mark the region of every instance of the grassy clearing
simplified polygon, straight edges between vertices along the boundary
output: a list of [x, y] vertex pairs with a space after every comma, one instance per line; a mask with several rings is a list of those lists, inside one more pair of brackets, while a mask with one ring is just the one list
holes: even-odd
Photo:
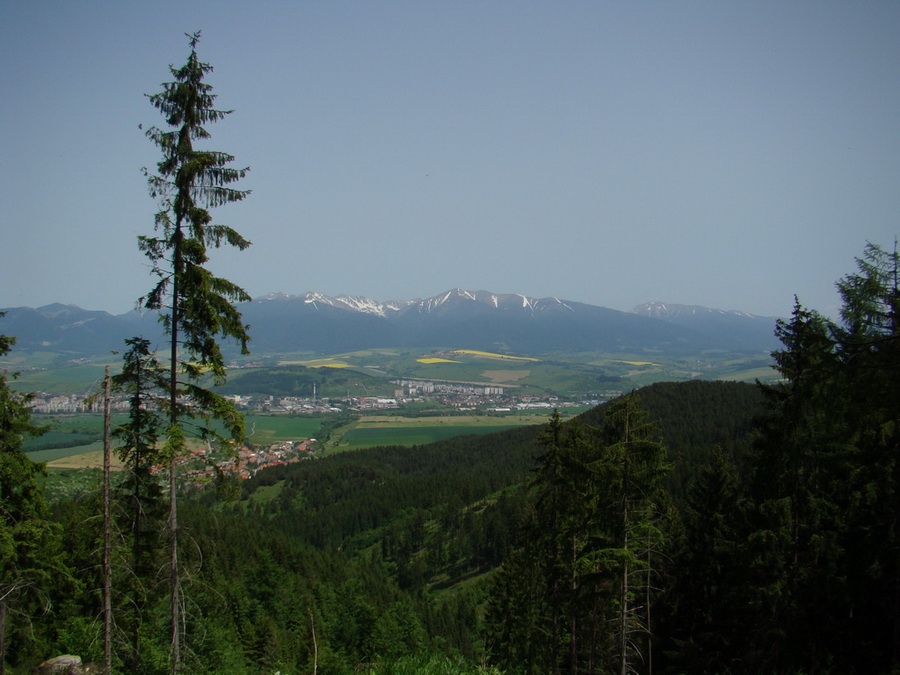
[[359, 418], [356, 425], [358, 427], [376, 428], [395, 427], [405, 427], [462, 426], [519, 426], [546, 423], [549, 417], [549, 412], [545, 414], [528, 413], [519, 415], [492, 416], [484, 415], [461, 415], [443, 416], [439, 415], [415, 417], [409, 417], [385, 415], [369, 415]]
[[246, 427], [249, 441], [263, 445], [283, 441], [316, 438], [323, 420], [319, 417], [278, 415], [259, 415], [247, 414], [246, 419]]
[[514, 382], [521, 379], [526, 378], [531, 374], [531, 370], [488, 370], [482, 372], [482, 376], [487, 379], [498, 384], [510, 382]]
[[[103, 452], [102, 443], [87, 446], [90, 450], [85, 451], [85, 448], [41, 451], [34, 453], [29, 453], [29, 457], [35, 461], [47, 461], [48, 468], [57, 469], [103, 469]], [[70, 453], [53, 459], [38, 459], [35, 455], [55, 452], [68, 452]], [[111, 459], [111, 469], [115, 471], [122, 471], [123, 465], [113, 451]]]

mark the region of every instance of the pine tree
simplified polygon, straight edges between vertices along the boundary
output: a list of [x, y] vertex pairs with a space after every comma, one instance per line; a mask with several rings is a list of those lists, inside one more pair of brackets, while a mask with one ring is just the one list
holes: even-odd
[[[10, 643], [8, 638], [11, 608], [20, 616], [28, 616], [48, 609], [50, 585], [56, 580], [69, 577], [69, 572], [62, 561], [61, 534], [58, 526], [50, 520], [46, 502], [38, 478], [43, 472], [43, 466], [33, 463], [22, 450], [24, 436], [41, 434], [45, 429], [32, 424], [29, 403], [32, 396], [18, 394], [11, 389], [5, 372], [0, 369], [0, 674], [4, 673], [9, 654]], [[14, 338], [0, 335], [0, 356], [9, 352], [15, 342]], [[23, 631], [18, 640], [20, 644], [28, 640], [28, 631]]]
[[748, 562], [752, 632], [758, 649], [747, 657], [745, 668], [775, 672], [822, 671], [887, 672], [900, 666], [900, 493], [896, 487], [900, 482], [900, 320], [900, 257], [870, 243], [857, 263], [858, 271], [837, 282], [843, 301], [840, 324], [796, 304], [791, 320], [779, 323], [777, 331], [784, 347], [773, 355], [785, 382], [765, 388], [768, 412], [760, 426], [750, 487], [750, 530], [741, 553]]
[[791, 320], [779, 322], [775, 332], [785, 347], [773, 353], [777, 370], [783, 375], [785, 382], [764, 389], [768, 414], [760, 423], [761, 433], [755, 445], [754, 471], [750, 485], [750, 533], [742, 550], [752, 576], [750, 605], [756, 609], [754, 651], [745, 655], [745, 663], [761, 669], [820, 669], [828, 665], [830, 648], [840, 636], [840, 627], [828, 621], [837, 615], [836, 603], [840, 601], [840, 544], [837, 537], [841, 528], [842, 504], [846, 505], [846, 468], [849, 458], [847, 407], [848, 390], [840, 383], [844, 375], [839, 363], [832, 324], [816, 312], [803, 308], [797, 301]]
[[130, 544], [127, 569], [131, 572], [119, 582], [125, 602], [117, 611], [117, 623], [130, 638], [130, 650], [124, 660], [129, 672], [138, 673], [142, 669], [141, 625], [159, 563], [160, 537], [164, 515], [163, 490], [153, 474], [153, 469], [163, 461], [158, 443], [162, 433], [163, 415], [168, 401], [165, 397], [167, 375], [152, 352], [150, 341], [139, 337], [125, 340], [128, 347], [123, 356], [122, 372], [112, 377], [113, 390], [128, 396], [128, 419], [111, 433], [120, 442], [116, 450], [125, 470], [116, 492], [116, 499], [119, 505], [119, 528]]
[[683, 532], [677, 551], [673, 551], [675, 559], [674, 581], [666, 593], [663, 604], [666, 609], [665, 632], [670, 644], [669, 662], [678, 672], [711, 673], [729, 672], [747, 648], [742, 638], [748, 627], [744, 621], [741, 574], [745, 564], [739, 551], [743, 533], [741, 504], [742, 494], [737, 473], [721, 449], [715, 448], [709, 464], [700, 467], [687, 492], [682, 516]]
[[556, 410], [539, 442], [545, 450], [538, 458], [531, 486], [532, 507], [521, 531], [522, 548], [512, 552], [505, 562], [492, 595], [488, 619], [491, 631], [492, 653], [496, 662], [510, 668], [524, 668], [527, 673], [552, 673], [575, 672], [580, 618], [578, 602], [579, 582], [577, 563], [583, 543], [584, 523], [589, 514], [584, 501], [588, 471], [584, 468], [585, 440], [581, 429], [574, 425], [564, 426]]
[[609, 579], [609, 590], [617, 607], [615, 620], [615, 669], [622, 675], [637, 671], [641, 662], [648, 672], [652, 671], [653, 629], [651, 610], [656, 590], [656, 562], [661, 555], [665, 538], [663, 523], [667, 500], [661, 483], [669, 469], [665, 447], [658, 439], [658, 431], [647, 419], [646, 412], [639, 407], [636, 395], [631, 393], [608, 404], [599, 434], [600, 455], [588, 465], [600, 487], [597, 491], [593, 550], [584, 559], [584, 563]]
[[632, 394], [607, 404], [604, 425], [599, 429], [586, 429], [574, 423], [563, 425], [555, 413], [542, 440], [545, 448], [533, 477], [533, 513], [523, 532], [524, 545], [506, 560], [492, 593], [488, 616], [492, 653], [497, 664], [530, 673], [637, 672], [641, 660], [648, 673], [652, 664], [651, 607], [655, 601], [657, 566], [664, 537], [663, 517], [668, 504], [660, 486], [667, 469], [665, 450]]
[[853, 421], [853, 448], [857, 453], [848, 486], [852, 498], [846, 509], [848, 521], [843, 544], [848, 553], [847, 576], [854, 619], [848, 627], [860, 652], [855, 658], [869, 662], [871, 670], [900, 670], [900, 507], [900, 346], [900, 255], [895, 242], [893, 251], [887, 251], [870, 242], [857, 262], [857, 272], [844, 277], [837, 284], [842, 299], [841, 326], [837, 332], [845, 389], [851, 392], [847, 414]]
[[[139, 246], [150, 260], [159, 282], [143, 300], [144, 308], [161, 311], [161, 319], [169, 337], [168, 424], [165, 447], [169, 466], [169, 515], [172, 652], [172, 671], [181, 669], [181, 599], [178, 557], [178, 534], [176, 496], [176, 465], [186, 448], [187, 419], [220, 420], [232, 439], [243, 438], [243, 419], [227, 401], [197, 383], [208, 372], [217, 385], [225, 381], [225, 362], [218, 339], [234, 339], [247, 354], [248, 332], [234, 303], [251, 299], [245, 291], [228, 280], [213, 275], [207, 267], [209, 249], [227, 245], [243, 250], [251, 244], [233, 229], [213, 222], [208, 209], [247, 198], [249, 193], [232, 186], [246, 175], [248, 169], [231, 167], [234, 158], [224, 152], [196, 149], [194, 143], [211, 137], [205, 126], [225, 118], [231, 111], [216, 109], [212, 87], [203, 80], [213, 67], [200, 61], [197, 54], [200, 32], [188, 35], [191, 52], [186, 63], [179, 68], [170, 67], [174, 81], [164, 83], [162, 91], [149, 97], [150, 103], [165, 116], [166, 128], [151, 127], [146, 135], [163, 152], [155, 174], [146, 171], [151, 195], [161, 203], [155, 218], [156, 235], [139, 237]], [[201, 425], [197, 432], [207, 436], [213, 433], [209, 425]]]

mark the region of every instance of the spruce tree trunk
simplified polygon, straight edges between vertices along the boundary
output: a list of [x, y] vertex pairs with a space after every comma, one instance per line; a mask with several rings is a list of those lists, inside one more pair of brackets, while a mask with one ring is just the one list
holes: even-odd
[[574, 533], [571, 538], [572, 542], [572, 572], [571, 587], [572, 595], [570, 607], [570, 625], [571, 634], [570, 641], [570, 671], [571, 675], [577, 675], [578, 669], [577, 633], [578, 623], [578, 616], [575, 607], [575, 601], [578, 591], [577, 564], [578, 554], [577, 539]]
[[0, 600], [0, 675], [5, 675], [6, 635], [7, 611], [7, 604], [5, 600]]
[[647, 640], [646, 649], [647, 655], [646, 659], [647, 667], [647, 675], [652, 675], [653, 671], [653, 635], [651, 625], [651, 576], [652, 572], [650, 543], [648, 541], [647, 556], [647, 565], [645, 583], [645, 602], [646, 632]]
[[628, 557], [629, 547], [629, 505], [628, 495], [630, 478], [629, 473], [629, 412], [625, 410], [625, 424], [623, 437], [624, 455], [623, 460], [624, 464], [623, 471], [622, 488], [623, 570], [620, 615], [620, 675], [628, 675], [628, 644], [629, 586], [630, 582]]
[[[176, 491], [176, 466], [175, 447], [173, 449], [169, 470], [169, 495], [170, 503], [169, 520], [170, 548], [169, 553], [170, 561], [171, 627], [171, 655], [172, 673], [178, 673], [181, 665], [180, 642], [180, 583], [177, 546], [178, 540]], [[173, 277], [171, 319], [170, 368], [170, 423], [173, 428], [178, 424], [177, 403], [177, 377], [178, 363], [177, 359], [180, 288], [179, 283], [183, 265], [181, 251], [182, 232], [178, 222], [175, 233], [174, 264], [175, 273]]]
[[170, 574], [171, 596], [171, 626], [172, 672], [177, 673], [180, 669], [180, 596], [177, 548], [177, 532], [176, 489], [176, 478], [175, 461], [173, 457], [170, 467], [169, 483], [170, 497], [169, 527], [170, 533]]
[[[621, 601], [619, 622], [620, 662], [620, 675], [627, 675], [628, 671], [628, 660], [627, 656], [628, 646], [628, 617], [629, 607], [628, 602], [629, 574], [629, 565], [626, 557], [623, 566], [623, 577], [621, 593]], [[623, 548], [627, 556], [628, 544], [627, 528]]]
[[[143, 571], [143, 565], [141, 559], [143, 502], [141, 496], [141, 490], [143, 486], [142, 469], [144, 460], [141, 454], [141, 441], [135, 431], [132, 443], [134, 450], [134, 466], [133, 470], [135, 515], [132, 527], [133, 538], [132, 543], [132, 564], [133, 574], [139, 578]], [[131, 663], [132, 667], [137, 668], [140, 661], [140, 632], [138, 628], [141, 618], [137, 618], [132, 632]], [[142, 403], [140, 394], [143, 385], [140, 368], [138, 369], [136, 386], [137, 392], [135, 410], [140, 414]], [[142, 592], [141, 598], [135, 610], [136, 614], [140, 615], [146, 599]]]
[[104, 643], [104, 675], [110, 675], [112, 671], [112, 618], [111, 595], [111, 568], [110, 499], [110, 368], [106, 365], [104, 385], [103, 481], [103, 605], [104, 627], [103, 631]]

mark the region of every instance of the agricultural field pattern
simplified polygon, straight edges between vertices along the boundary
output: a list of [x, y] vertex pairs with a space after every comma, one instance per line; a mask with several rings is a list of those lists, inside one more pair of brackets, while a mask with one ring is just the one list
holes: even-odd
[[[291, 380], [293, 397], [331, 403], [337, 412], [282, 414], [256, 409], [247, 410], [248, 442], [260, 444], [321, 436], [320, 452], [327, 453], [383, 445], [418, 445], [458, 435], [488, 433], [516, 426], [544, 423], [554, 407], [567, 417], [617, 395], [659, 381], [713, 380], [764, 381], [774, 378], [770, 354], [709, 352], [689, 356], [668, 357], [664, 354], [590, 353], [506, 354], [449, 348], [435, 349], [371, 349], [326, 355], [309, 353], [266, 354], [234, 359], [230, 366], [228, 382], [221, 392], [231, 395], [278, 395], [264, 389], [275, 381]], [[116, 356], [68, 360], [64, 354], [12, 352], [10, 361], [0, 365], [20, 372], [14, 386], [21, 391], [37, 392], [40, 397], [80, 397], [98, 391], [107, 364], [114, 374], [119, 366]], [[44, 436], [29, 440], [26, 446], [35, 461], [46, 461], [51, 468], [97, 467], [102, 446], [102, 419], [97, 411], [64, 414], [36, 413], [37, 421], [50, 427]], [[502, 403], [483, 401], [484, 405], [441, 404], [437, 396], [419, 398], [396, 396], [405, 391], [402, 383], [430, 383], [455, 388], [476, 387], [503, 392]], [[391, 410], [352, 410], [351, 402], [373, 397], [396, 397], [397, 407]], [[532, 401], [543, 409], [527, 409], [520, 401]], [[112, 423], [125, 420], [121, 412]]]

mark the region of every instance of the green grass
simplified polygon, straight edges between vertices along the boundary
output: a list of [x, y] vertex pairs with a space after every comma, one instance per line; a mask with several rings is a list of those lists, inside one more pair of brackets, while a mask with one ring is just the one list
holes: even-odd
[[92, 362], [64, 363], [60, 365], [51, 364], [40, 370], [22, 370], [18, 378], [10, 383], [13, 388], [18, 391], [29, 392], [33, 391], [54, 394], [87, 394], [99, 391], [104, 374], [105, 363], [98, 361]]
[[26, 454], [33, 462], [47, 462], [85, 453], [101, 451], [103, 448], [102, 440], [95, 442], [78, 446], [46, 449], [29, 452]]
[[[95, 413], [79, 413], [77, 414], [56, 414], [52, 415], [36, 414], [32, 416], [32, 423], [42, 427], [48, 427], [47, 432], [39, 436], [25, 438], [23, 446], [26, 452], [31, 452], [62, 448], [75, 448], [102, 441], [103, 435], [103, 418], [101, 414]], [[111, 417], [111, 425], [114, 428], [128, 419], [122, 414], [116, 414]]]
[[317, 437], [322, 421], [321, 417], [277, 415], [263, 415], [247, 414], [246, 419], [246, 428], [249, 441], [264, 445], [286, 440], [299, 440]]
[[248, 503], [253, 503], [264, 506], [279, 496], [284, 486], [285, 481], [281, 480], [272, 485], [262, 485], [256, 488], [250, 496]]

